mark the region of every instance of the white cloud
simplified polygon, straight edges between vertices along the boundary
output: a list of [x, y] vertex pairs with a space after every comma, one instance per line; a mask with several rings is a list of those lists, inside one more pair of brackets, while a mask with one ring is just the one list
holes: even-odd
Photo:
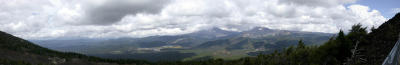
[[393, 8], [392, 11], [392, 13], [400, 13], [400, 8]]
[[[32, 39], [72, 38], [108, 38], [131, 37], [142, 37], [160, 35], [177, 35], [184, 34], [206, 29], [210, 29], [214, 27], [218, 27], [225, 30], [238, 31], [248, 30], [254, 27], [267, 27], [273, 29], [290, 30], [303, 31], [320, 32], [335, 33], [342, 29], [346, 31], [354, 24], [360, 23], [366, 26], [377, 26], [383, 23], [386, 19], [376, 10], [371, 10], [368, 6], [353, 4], [355, 0], [277, 0], [173, 0], [167, 3], [163, 2], [163, 6], [156, 6], [157, 9], [146, 9], [136, 12], [136, 9], [132, 14], [129, 5], [127, 9], [118, 9], [102, 11], [95, 13], [101, 15], [100, 18], [107, 19], [121, 19], [115, 23], [114, 20], [104, 21], [97, 21], [89, 20], [93, 14], [93, 8], [100, 8], [115, 5], [115, 3], [110, 5], [108, 0], [87, 0], [83, 1], [79, 0], [42, 0], [38, 1], [12, 0], [10, 1], [0, 1], [1, 6], [0, 13], [0, 30], [5, 31], [23, 38]], [[97, 23], [112, 22], [105, 25], [75, 25], [78, 24], [87, 24], [87, 22], [99, 22]], [[114, 14], [118, 14], [122, 18], [109, 18], [110, 16], [114, 16]], [[116, 13], [112, 14], [114, 10], [124, 10]], [[150, 13], [146, 11], [159, 11]], [[349, 6], [344, 6], [345, 4], [349, 4]], [[155, 3], [160, 1], [154, 0]], [[94, 17], [96, 19], [103, 20], [98, 18]], [[126, 12], [124, 13], [118, 13], [119, 12]]]
[[283, 3], [290, 4], [302, 5], [311, 6], [322, 6], [327, 7], [341, 5], [345, 4], [352, 3], [356, 2], [358, 0], [322, 0], [324, 1], [320, 0], [279, 0]]

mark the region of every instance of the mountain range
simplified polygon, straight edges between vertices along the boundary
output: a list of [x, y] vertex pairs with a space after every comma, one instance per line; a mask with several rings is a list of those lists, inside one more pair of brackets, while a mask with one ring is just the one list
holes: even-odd
[[128, 38], [106, 39], [82, 39], [60, 40], [30, 40], [41, 46], [60, 51], [69, 52], [75, 52], [95, 56], [106, 58], [123, 59], [137, 59], [151, 61], [167, 61], [194, 60], [208, 58], [220, 58], [234, 60], [243, 57], [250, 56], [254, 56], [258, 54], [263, 53], [267, 54], [272, 52], [275, 50], [280, 50], [289, 46], [296, 45], [298, 40], [303, 40], [309, 45], [318, 45], [328, 40], [328, 39], [334, 35], [329, 33], [307, 32], [269, 29], [264, 27], [256, 27], [250, 30], [240, 32], [232, 31], [228, 31], [217, 28], [213, 28], [208, 30], [203, 30], [187, 34], [172, 36], [153, 36], [141, 38]]

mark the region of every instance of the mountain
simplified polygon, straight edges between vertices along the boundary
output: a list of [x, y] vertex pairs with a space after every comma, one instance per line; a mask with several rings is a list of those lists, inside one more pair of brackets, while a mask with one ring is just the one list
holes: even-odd
[[[142, 48], [150, 48], [154, 47], [171, 46], [179, 46], [185, 48], [190, 48], [198, 45], [207, 41], [230, 38], [230, 36], [237, 35], [238, 33], [239, 32], [225, 31], [218, 28], [214, 28], [209, 30], [204, 30], [192, 33], [182, 35], [170, 36], [153, 36], [141, 38], [127, 38], [107, 39], [80, 39], [60, 40], [29, 40], [36, 43], [38, 43], [37, 44], [48, 48], [53, 49], [60, 51], [74, 52], [85, 53], [91, 53], [95, 54], [100, 53], [104, 53], [99, 51], [112, 51], [116, 49], [121, 49]], [[102, 50], [96, 51], [98, 48], [102, 48]], [[90, 52], [93, 51], [95, 52]]]
[[[331, 34], [326, 33], [306, 32], [295, 31], [279, 30], [274, 30], [266, 28], [258, 27], [256, 27], [251, 30], [242, 32], [240, 34], [228, 39], [223, 39], [212, 41], [206, 42], [196, 47], [199, 48], [208, 48], [213, 46], [224, 45], [232, 45], [230, 46], [226, 46], [230, 48], [228, 49], [242, 48], [247, 44], [252, 44], [251, 46], [255, 48], [260, 48], [264, 46], [277, 47], [282, 46], [281, 48], [287, 47], [289, 45], [297, 44], [297, 41], [300, 40], [308, 40], [304, 42], [311, 43], [321, 43], [326, 42], [323, 40], [327, 40], [333, 35]], [[270, 45], [265, 45], [265, 44], [269, 44]], [[275, 45], [277, 46], [272, 46]]]
[[[153, 61], [164, 61], [166, 60], [177, 61], [187, 57], [193, 56], [193, 53], [182, 53], [175, 50], [170, 51], [168, 50], [164, 52], [165, 49], [174, 49], [169, 46], [178, 47], [184, 49], [190, 48], [200, 44], [204, 42], [219, 39], [225, 39], [238, 34], [238, 32], [228, 31], [222, 30], [218, 28], [214, 28], [209, 30], [204, 30], [192, 33], [182, 35], [172, 36], [153, 36], [141, 38], [128, 38], [106, 39], [84, 39], [56, 40], [29, 40], [36, 43], [39, 45], [52, 49], [65, 52], [75, 52], [84, 54], [89, 55], [102, 57], [106, 58], [129, 59], [139, 59]], [[182, 56], [180, 57], [175, 56], [176, 60], [170, 58], [160, 59], [160, 57], [170, 57], [175, 55]], [[163, 52], [155, 51], [156, 50], [160, 50], [163, 49]]]
[[[293, 45], [297, 44], [297, 41], [302, 39], [310, 45], [318, 45], [324, 42], [330, 38], [333, 35], [328, 33], [306, 32], [295, 31], [277, 30], [270, 29], [263, 27], [256, 27], [250, 30], [241, 32], [229, 31], [222, 30], [218, 28], [214, 28], [207, 30], [203, 30], [187, 34], [171, 36], [153, 36], [141, 38], [123, 38], [103, 40], [89, 39], [84, 40], [80, 39], [74, 40], [30, 40], [42, 46], [60, 51], [69, 52], [75, 52], [98, 57], [120, 59], [138, 59], [152, 61], [171, 61], [190, 60], [194, 60], [199, 58], [210, 57], [214, 58], [235, 59], [248, 56], [252, 56], [256, 55], [260, 53], [269, 53], [275, 50], [279, 50], [287, 47]], [[233, 53], [230, 55], [226, 55], [226, 53]], [[228, 57], [230, 56], [236, 56], [234, 57]], [[174, 58], [167, 58], [172, 57]]]
[[244, 31], [237, 35], [227, 39], [222, 39], [213, 41], [209, 41], [195, 47], [189, 50], [184, 51], [199, 54], [195, 56], [184, 60], [189, 60], [211, 56], [213, 58], [235, 59], [237, 59], [248, 56], [255, 56], [261, 53], [262, 54], [268, 54], [274, 52], [275, 50], [279, 50], [278, 51], [290, 46], [297, 45], [298, 40], [305, 40], [303, 41], [309, 45], [317, 45], [321, 44], [329, 39], [329, 37], [334, 36], [331, 34], [327, 33], [305, 32], [298, 31], [276, 30], [270, 29], [262, 27], [257, 27], [248, 31]]
[[[14, 65], [31, 65], [29, 64], [38, 65], [51, 65], [55, 64], [60, 65], [108, 65], [129, 64], [146, 64], [149, 63], [144, 61], [128, 60], [121, 60], [119, 61], [107, 59], [103, 59], [95, 57], [89, 56], [73, 53], [68, 53], [55, 51], [45, 48], [39, 46], [28, 41], [14, 36], [4, 32], [0, 31], [0, 65], [6, 64], [7, 65], [9, 64]], [[125, 62], [128, 61], [130, 62]]]

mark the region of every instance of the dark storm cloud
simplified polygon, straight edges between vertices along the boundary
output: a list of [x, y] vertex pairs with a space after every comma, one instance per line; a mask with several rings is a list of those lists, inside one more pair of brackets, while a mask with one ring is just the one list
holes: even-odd
[[111, 1], [103, 4], [103, 5], [90, 9], [87, 10], [87, 20], [88, 20], [86, 24], [103, 25], [107, 25], [120, 21], [124, 16], [129, 15], [134, 15], [138, 13], [146, 13], [155, 14], [159, 12], [167, 3], [168, 5], [169, 0], [129, 0], [113, 0]]

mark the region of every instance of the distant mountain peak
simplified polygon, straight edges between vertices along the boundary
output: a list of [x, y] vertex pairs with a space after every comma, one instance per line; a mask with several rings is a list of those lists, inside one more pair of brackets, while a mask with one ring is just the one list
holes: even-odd
[[214, 27], [210, 30], [221, 31], [225, 31], [217, 27]]
[[268, 30], [272, 30], [266, 27], [254, 27], [254, 28], [250, 30], [255, 31], [259, 31]]
[[207, 30], [207, 31], [218, 32], [230, 32], [232, 31], [223, 30], [217, 27], [213, 27], [213, 28]]
[[231, 31], [226, 31], [219, 28], [213, 27], [215, 28], [201, 30], [196, 32], [191, 33], [194, 34], [212, 34], [225, 33], [229, 32]]

